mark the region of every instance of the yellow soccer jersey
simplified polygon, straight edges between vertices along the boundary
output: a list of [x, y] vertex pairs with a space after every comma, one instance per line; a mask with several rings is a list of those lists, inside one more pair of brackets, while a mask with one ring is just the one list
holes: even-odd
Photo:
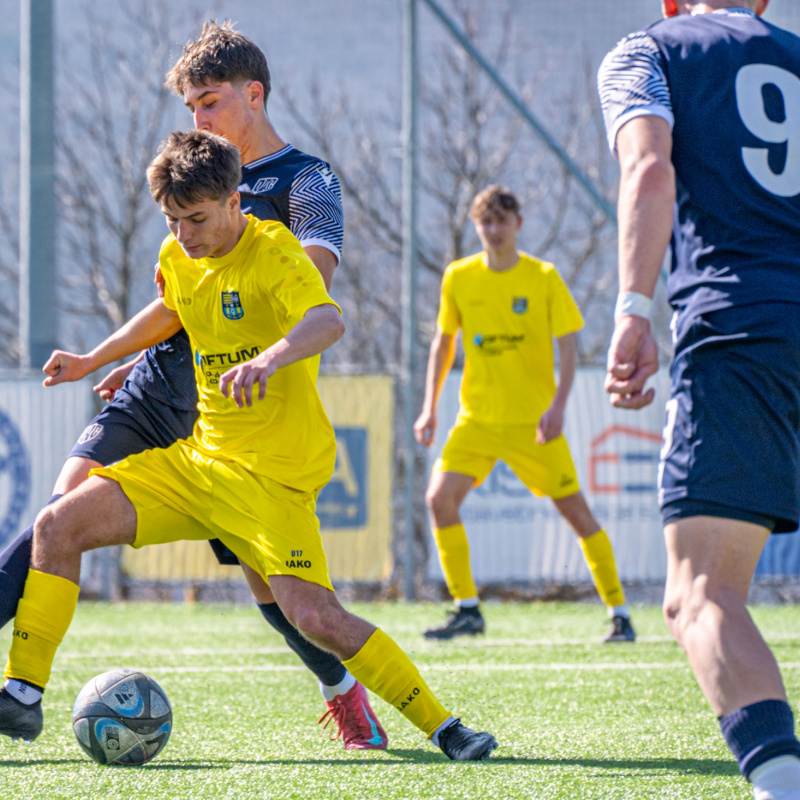
[[466, 359], [460, 393], [459, 419], [471, 419], [490, 424], [536, 424], [553, 399], [556, 389], [554, 366], [553, 338], [577, 331], [584, 325], [578, 308], [554, 266], [522, 252], [516, 266], [502, 273], [486, 267], [484, 253], [479, 253], [449, 264], [444, 274], [437, 327], [446, 335], [455, 335], [461, 328]]
[[313, 492], [327, 483], [335, 466], [335, 434], [322, 406], [316, 387], [318, 356], [281, 368], [268, 380], [265, 400], [254, 398], [252, 407], [239, 408], [219, 391], [219, 377], [233, 366], [251, 359], [285, 336], [313, 306], [335, 304], [326, 291], [321, 275], [288, 229], [281, 222], [261, 221], [248, 215], [248, 225], [233, 251], [220, 258], [192, 259], [186, 256], [172, 234], [165, 239], [158, 258], [165, 281], [164, 303], [177, 312], [193, 346], [200, 416], [192, 433], [199, 450], [211, 456], [234, 460], [253, 472], [295, 489]]

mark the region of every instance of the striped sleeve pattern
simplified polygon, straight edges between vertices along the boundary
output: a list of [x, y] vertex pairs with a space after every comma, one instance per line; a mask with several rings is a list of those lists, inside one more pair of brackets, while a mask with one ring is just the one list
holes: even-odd
[[598, 72], [598, 89], [605, 122], [609, 146], [616, 157], [616, 139], [619, 129], [628, 121], [636, 116], [651, 115], [663, 117], [672, 127], [674, 119], [669, 88], [662, 64], [660, 51], [655, 41], [645, 32], [638, 32], [625, 38], [605, 58]]
[[329, 248], [340, 261], [343, 241], [343, 213], [339, 180], [326, 163], [316, 162], [297, 174], [292, 184], [289, 197], [289, 208], [290, 228], [302, 246], [317, 245]]

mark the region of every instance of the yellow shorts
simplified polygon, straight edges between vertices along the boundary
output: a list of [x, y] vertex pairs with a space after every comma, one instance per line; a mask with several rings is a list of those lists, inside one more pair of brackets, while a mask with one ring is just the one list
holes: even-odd
[[571, 495], [579, 491], [580, 487], [568, 444], [563, 435], [544, 445], [536, 444], [536, 425], [489, 425], [466, 419], [459, 419], [450, 431], [441, 455], [434, 466], [434, 470], [460, 473], [474, 477], [476, 486], [480, 484], [490, 472], [498, 459], [504, 461], [533, 494], [557, 499]]
[[152, 449], [129, 457], [115, 464], [90, 472], [117, 481], [135, 508], [138, 517], [134, 548], [182, 540], [201, 540], [218, 538], [241, 559], [267, 580], [273, 575], [291, 575], [332, 590], [315, 508], [317, 492], [298, 491], [251, 472], [236, 462], [209, 457], [195, 449], [191, 439], [177, 442], [166, 449]]

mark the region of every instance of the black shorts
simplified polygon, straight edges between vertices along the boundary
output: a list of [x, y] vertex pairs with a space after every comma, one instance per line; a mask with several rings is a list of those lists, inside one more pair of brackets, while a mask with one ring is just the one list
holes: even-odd
[[780, 533], [797, 530], [800, 513], [800, 303], [769, 303], [722, 310], [705, 314], [694, 321], [676, 343], [676, 351], [671, 366], [671, 392], [667, 406], [659, 484], [659, 497], [665, 524], [676, 519], [700, 514], [752, 521]]
[[[131, 392], [124, 387], [115, 393], [113, 401], [104, 407], [85, 429], [70, 452], [68, 457], [80, 457], [93, 460], [104, 466], [114, 463], [134, 454], [153, 448], [166, 448], [179, 439], [184, 439], [191, 435], [197, 416], [196, 409], [189, 410], [179, 409], [150, 396], [145, 401], [135, 391]], [[238, 558], [218, 540], [212, 540], [210, 544], [220, 564], [239, 565]]]

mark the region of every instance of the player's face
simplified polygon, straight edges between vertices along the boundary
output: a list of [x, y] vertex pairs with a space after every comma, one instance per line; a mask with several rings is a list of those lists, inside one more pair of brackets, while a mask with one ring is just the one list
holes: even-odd
[[515, 249], [516, 245], [516, 235], [522, 223], [522, 218], [513, 212], [507, 211], [500, 211], [488, 210], [472, 219], [477, 233], [484, 249], [488, 252], [503, 252]]
[[257, 114], [263, 114], [263, 90], [260, 83], [251, 81], [237, 86], [229, 82], [189, 87], [184, 93], [184, 102], [192, 113], [195, 127], [224, 137], [238, 148], [242, 154], [242, 162], [247, 163], [245, 155], [254, 133], [254, 120]]
[[236, 224], [239, 216], [239, 201], [238, 192], [223, 200], [205, 200], [183, 208], [170, 199], [161, 204], [169, 230], [175, 237], [186, 255], [193, 259], [221, 257], [231, 251], [238, 241], [240, 232]]

